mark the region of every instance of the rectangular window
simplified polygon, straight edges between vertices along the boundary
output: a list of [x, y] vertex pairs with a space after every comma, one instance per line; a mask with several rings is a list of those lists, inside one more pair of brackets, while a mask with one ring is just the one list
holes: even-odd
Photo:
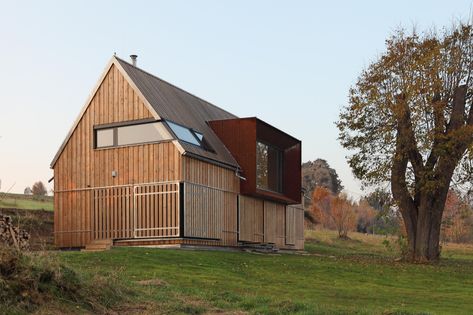
[[256, 179], [258, 188], [278, 192], [282, 192], [282, 170], [283, 158], [282, 151], [275, 147], [258, 141], [256, 149], [257, 167], [257, 177]]
[[98, 148], [114, 147], [118, 146], [156, 142], [173, 139], [161, 122], [153, 122], [151, 123], [147, 123], [133, 124], [114, 127], [97, 129], [96, 132], [96, 142], [95, 147]]
[[114, 134], [113, 129], [102, 129], [96, 131], [96, 147], [110, 147], [114, 145]]
[[155, 142], [172, 139], [162, 123], [157, 122], [155, 123], [142, 124], [120, 127], [117, 128], [117, 145], [125, 145], [143, 143], [151, 142]]

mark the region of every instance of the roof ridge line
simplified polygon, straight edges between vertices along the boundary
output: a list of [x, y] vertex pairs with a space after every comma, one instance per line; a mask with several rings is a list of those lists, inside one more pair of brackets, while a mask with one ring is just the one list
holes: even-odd
[[198, 99], [203, 102], [207, 103], [207, 104], [216, 108], [223, 111], [228, 114], [237, 117], [235, 118], [239, 118], [239, 117], [232, 113], [202, 98], [179, 87], [174, 84], [167, 81], [143, 69], [133, 65], [117, 56], [114, 56], [117, 60], [123, 62], [132, 67], [165, 83], [185, 93]]

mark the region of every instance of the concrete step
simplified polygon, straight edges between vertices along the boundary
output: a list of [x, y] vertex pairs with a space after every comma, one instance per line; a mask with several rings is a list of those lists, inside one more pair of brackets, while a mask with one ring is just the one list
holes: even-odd
[[245, 250], [269, 253], [275, 253], [279, 251], [279, 249], [275, 244], [271, 243], [249, 243], [243, 242], [239, 245]]
[[95, 240], [89, 243], [90, 244], [104, 244], [112, 246], [113, 244], [113, 240], [109, 239], [104, 239], [106, 240]]
[[97, 244], [90, 244], [86, 246], [86, 249], [96, 249], [107, 250], [111, 249], [111, 246], [107, 245]]
[[88, 252], [94, 252], [101, 251], [110, 250], [113, 245], [113, 240], [109, 239], [106, 239], [102, 240], [95, 240], [85, 246], [87, 247], [81, 251]]
[[81, 252], [101, 252], [105, 251], [105, 249], [81, 249]]

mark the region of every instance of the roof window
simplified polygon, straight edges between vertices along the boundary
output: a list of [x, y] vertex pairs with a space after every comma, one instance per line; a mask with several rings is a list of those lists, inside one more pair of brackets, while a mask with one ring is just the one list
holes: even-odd
[[177, 138], [181, 140], [198, 146], [202, 146], [203, 136], [202, 134], [191, 129], [177, 124], [170, 121], [166, 121], [166, 122]]

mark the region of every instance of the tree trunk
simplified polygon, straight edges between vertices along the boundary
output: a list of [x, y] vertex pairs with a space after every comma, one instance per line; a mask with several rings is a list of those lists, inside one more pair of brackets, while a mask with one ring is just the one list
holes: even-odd
[[[467, 149], [473, 142], [473, 130], [464, 128], [464, 126], [473, 127], [473, 105], [470, 109], [467, 120], [465, 120], [465, 110], [467, 87], [463, 85], [455, 89], [452, 112], [449, 122], [444, 126], [443, 118], [434, 122], [439, 130], [430, 153], [425, 164], [417, 146], [410, 110], [405, 94], [401, 94], [396, 98], [395, 108], [398, 114], [397, 121], [396, 148], [391, 171], [391, 189], [395, 200], [400, 209], [406, 228], [408, 239], [408, 249], [407, 258], [412, 261], [421, 263], [438, 261], [440, 254], [440, 232], [442, 216], [449, 188], [454, 171]], [[409, 164], [415, 181], [409, 186], [406, 177]]]
[[415, 250], [413, 258], [414, 262], [421, 262], [421, 263], [438, 261], [440, 254], [439, 242], [440, 238], [440, 231], [441, 219], [436, 213], [436, 207], [428, 207], [428, 205], [422, 205], [419, 209], [420, 216], [419, 214], [415, 243]]
[[417, 208], [418, 217], [417, 218], [417, 222], [413, 222], [412, 217], [410, 216], [408, 211], [403, 210], [402, 213], [408, 240], [408, 246], [405, 258], [413, 262], [425, 263], [438, 261], [440, 257], [440, 236], [442, 213], [444, 202], [438, 202], [436, 197], [425, 201]]

